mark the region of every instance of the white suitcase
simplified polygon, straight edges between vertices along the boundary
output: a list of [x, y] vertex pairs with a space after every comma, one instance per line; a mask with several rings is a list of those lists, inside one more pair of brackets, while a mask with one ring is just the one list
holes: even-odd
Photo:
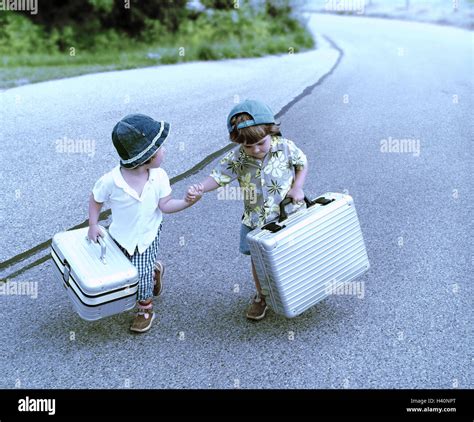
[[252, 257], [261, 286], [267, 302], [276, 313], [289, 317], [296, 316], [338, 290], [344, 283], [348, 283], [368, 270], [370, 266], [354, 204], [351, 196], [338, 193], [327, 193], [313, 201], [305, 200], [307, 207], [287, 216], [284, 208], [292, 199], [286, 198], [280, 206], [280, 221], [272, 222], [250, 232], [247, 237]]
[[101, 228], [104, 235], [99, 244], [89, 241], [87, 237], [88, 227], [59, 233], [52, 238], [51, 253], [58, 279], [65, 288], [68, 295], [80, 317], [88, 321], [96, 320], [131, 309], [135, 306], [138, 286], [138, 271], [125, 256], [105, 229]]

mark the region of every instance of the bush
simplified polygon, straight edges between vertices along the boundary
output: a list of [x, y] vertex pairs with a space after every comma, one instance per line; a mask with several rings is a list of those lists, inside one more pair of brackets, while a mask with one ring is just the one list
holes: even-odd
[[21, 54], [25, 55], [40, 51], [47, 52], [55, 49], [54, 43], [49, 40], [43, 29], [39, 26], [34, 24], [28, 19], [22, 15], [11, 12], [3, 12], [0, 15], [0, 52], [2, 55]]
[[[88, 0], [88, 6], [95, 14], [78, 25], [90, 12], [86, 6], [75, 20], [68, 13], [75, 9], [74, 3], [67, 7], [62, 2], [55, 16], [44, 18], [44, 26], [33, 22], [27, 15], [10, 12], [0, 14], [0, 51], [4, 64], [10, 67], [45, 66], [58, 66], [51, 74], [55, 77], [61, 73], [60, 66], [67, 66], [64, 75], [72, 76], [76, 65], [78, 74], [107, 69], [121, 69], [194, 60], [211, 60], [242, 57], [256, 57], [268, 54], [288, 53], [290, 46], [297, 52], [313, 46], [313, 38], [297, 20], [290, 16], [286, 7], [287, 1], [275, 2], [259, 2], [260, 7], [242, 7], [243, 1], [238, 9], [228, 7], [228, 2], [210, 1], [216, 8], [197, 12], [190, 19], [181, 19], [187, 13], [180, 8], [186, 1], [146, 1], [147, 6], [139, 7], [115, 29], [112, 24], [116, 18], [115, 14], [126, 13], [116, 9], [116, 0]], [[142, 29], [131, 35], [127, 25], [134, 26], [135, 18]], [[41, 12], [46, 7], [56, 4], [56, 0], [41, 0]], [[38, 71], [38, 80], [47, 79], [48, 71]], [[71, 47], [75, 47], [76, 53], [73, 57], [69, 53]], [[160, 2], [164, 8], [158, 11], [155, 6]], [[32, 71], [25, 72], [31, 80]], [[180, 47], [184, 47], [184, 55], [180, 54]], [[11, 72], [18, 80], [17, 72]], [[162, 16], [158, 20], [154, 15]], [[258, 0], [251, 0], [254, 5]], [[136, 5], [132, 0], [132, 8]]]
[[[245, 5], [243, 0], [239, 0], [240, 8], [234, 9], [234, 0], [207, 0], [202, 2], [205, 6], [214, 8], [191, 16], [185, 7], [187, 0], [153, 0], [140, 3], [136, 0], [131, 0], [130, 8], [125, 10], [123, 0], [77, 0], [65, 2], [58, 0], [41, 0], [41, 13], [36, 15], [13, 13], [0, 14], [0, 50], [5, 51], [6, 46], [10, 46], [15, 53], [22, 54], [33, 52], [42, 53], [67, 52], [71, 47], [83, 51], [100, 51], [104, 49], [122, 49], [124, 44], [161, 43], [178, 45], [177, 41], [196, 50], [198, 58], [215, 58], [216, 54], [210, 51], [212, 45], [223, 44], [230, 41], [235, 48], [237, 43], [246, 45], [249, 38], [260, 44], [265, 41], [269, 43], [269, 53], [279, 50], [272, 38], [281, 35], [290, 38], [299, 36], [295, 43], [304, 47], [311, 46], [299, 22], [290, 16], [291, 9], [288, 0], [257, 2], [250, 0]], [[228, 53], [234, 49], [220, 49]]]
[[35, 23], [42, 25], [47, 31], [51, 31], [55, 28], [58, 29], [68, 26], [74, 27], [78, 30], [92, 22], [96, 22], [101, 29], [113, 29], [131, 36], [138, 36], [145, 28], [147, 19], [159, 20], [169, 31], [174, 32], [178, 29], [180, 23], [187, 18], [188, 12], [186, 8], [187, 0], [149, 0], [145, 1], [135, 0], [130, 0], [129, 7], [125, 6], [124, 0], [40, 0], [40, 13], [31, 16], [28, 12], [21, 12]]
[[234, 1], [236, 0], [201, 0], [201, 4], [207, 8], [210, 9], [222, 9], [226, 10], [230, 9], [234, 9]]

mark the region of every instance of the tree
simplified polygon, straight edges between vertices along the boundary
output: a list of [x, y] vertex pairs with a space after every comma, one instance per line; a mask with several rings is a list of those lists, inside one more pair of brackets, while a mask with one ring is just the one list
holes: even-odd
[[91, 28], [122, 30], [133, 36], [138, 35], [146, 26], [147, 20], [158, 20], [168, 31], [175, 32], [183, 20], [187, 17], [186, 0], [149, 0], [145, 1], [131, 0], [127, 3], [123, 0], [69, 0], [65, 2], [61, 0], [41, 0], [38, 14], [32, 15], [28, 12], [21, 12], [35, 23], [40, 24], [47, 30], [60, 29], [69, 26], [77, 29], [86, 31]]

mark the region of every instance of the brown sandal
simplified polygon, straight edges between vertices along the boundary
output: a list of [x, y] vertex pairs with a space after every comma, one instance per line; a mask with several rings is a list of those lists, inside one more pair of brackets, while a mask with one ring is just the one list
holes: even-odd
[[165, 271], [165, 267], [161, 261], [156, 261], [154, 268], [154, 276], [155, 284], [153, 290], [153, 294], [154, 296], [158, 296], [162, 293], [163, 287], [163, 279]]

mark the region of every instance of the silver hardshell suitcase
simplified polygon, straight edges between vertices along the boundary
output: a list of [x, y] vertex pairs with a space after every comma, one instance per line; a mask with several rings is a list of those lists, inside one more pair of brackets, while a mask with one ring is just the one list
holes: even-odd
[[247, 238], [260, 283], [267, 302], [276, 313], [289, 317], [297, 316], [335, 291], [345, 283], [348, 283], [369, 269], [369, 262], [353, 200], [351, 196], [338, 193], [327, 193], [313, 201], [305, 200], [307, 207], [287, 216], [284, 208], [292, 199], [287, 197], [280, 205], [280, 219], [249, 232]]
[[88, 227], [59, 233], [52, 238], [51, 253], [58, 279], [65, 288], [68, 295], [80, 317], [86, 320], [96, 320], [131, 309], [135, 306], [138, 286], [138, 271], [125, 256], [105, 229], [101, 228], [105, 238], [100, 239], [100, 244], [89, 241], [87, 237]]

